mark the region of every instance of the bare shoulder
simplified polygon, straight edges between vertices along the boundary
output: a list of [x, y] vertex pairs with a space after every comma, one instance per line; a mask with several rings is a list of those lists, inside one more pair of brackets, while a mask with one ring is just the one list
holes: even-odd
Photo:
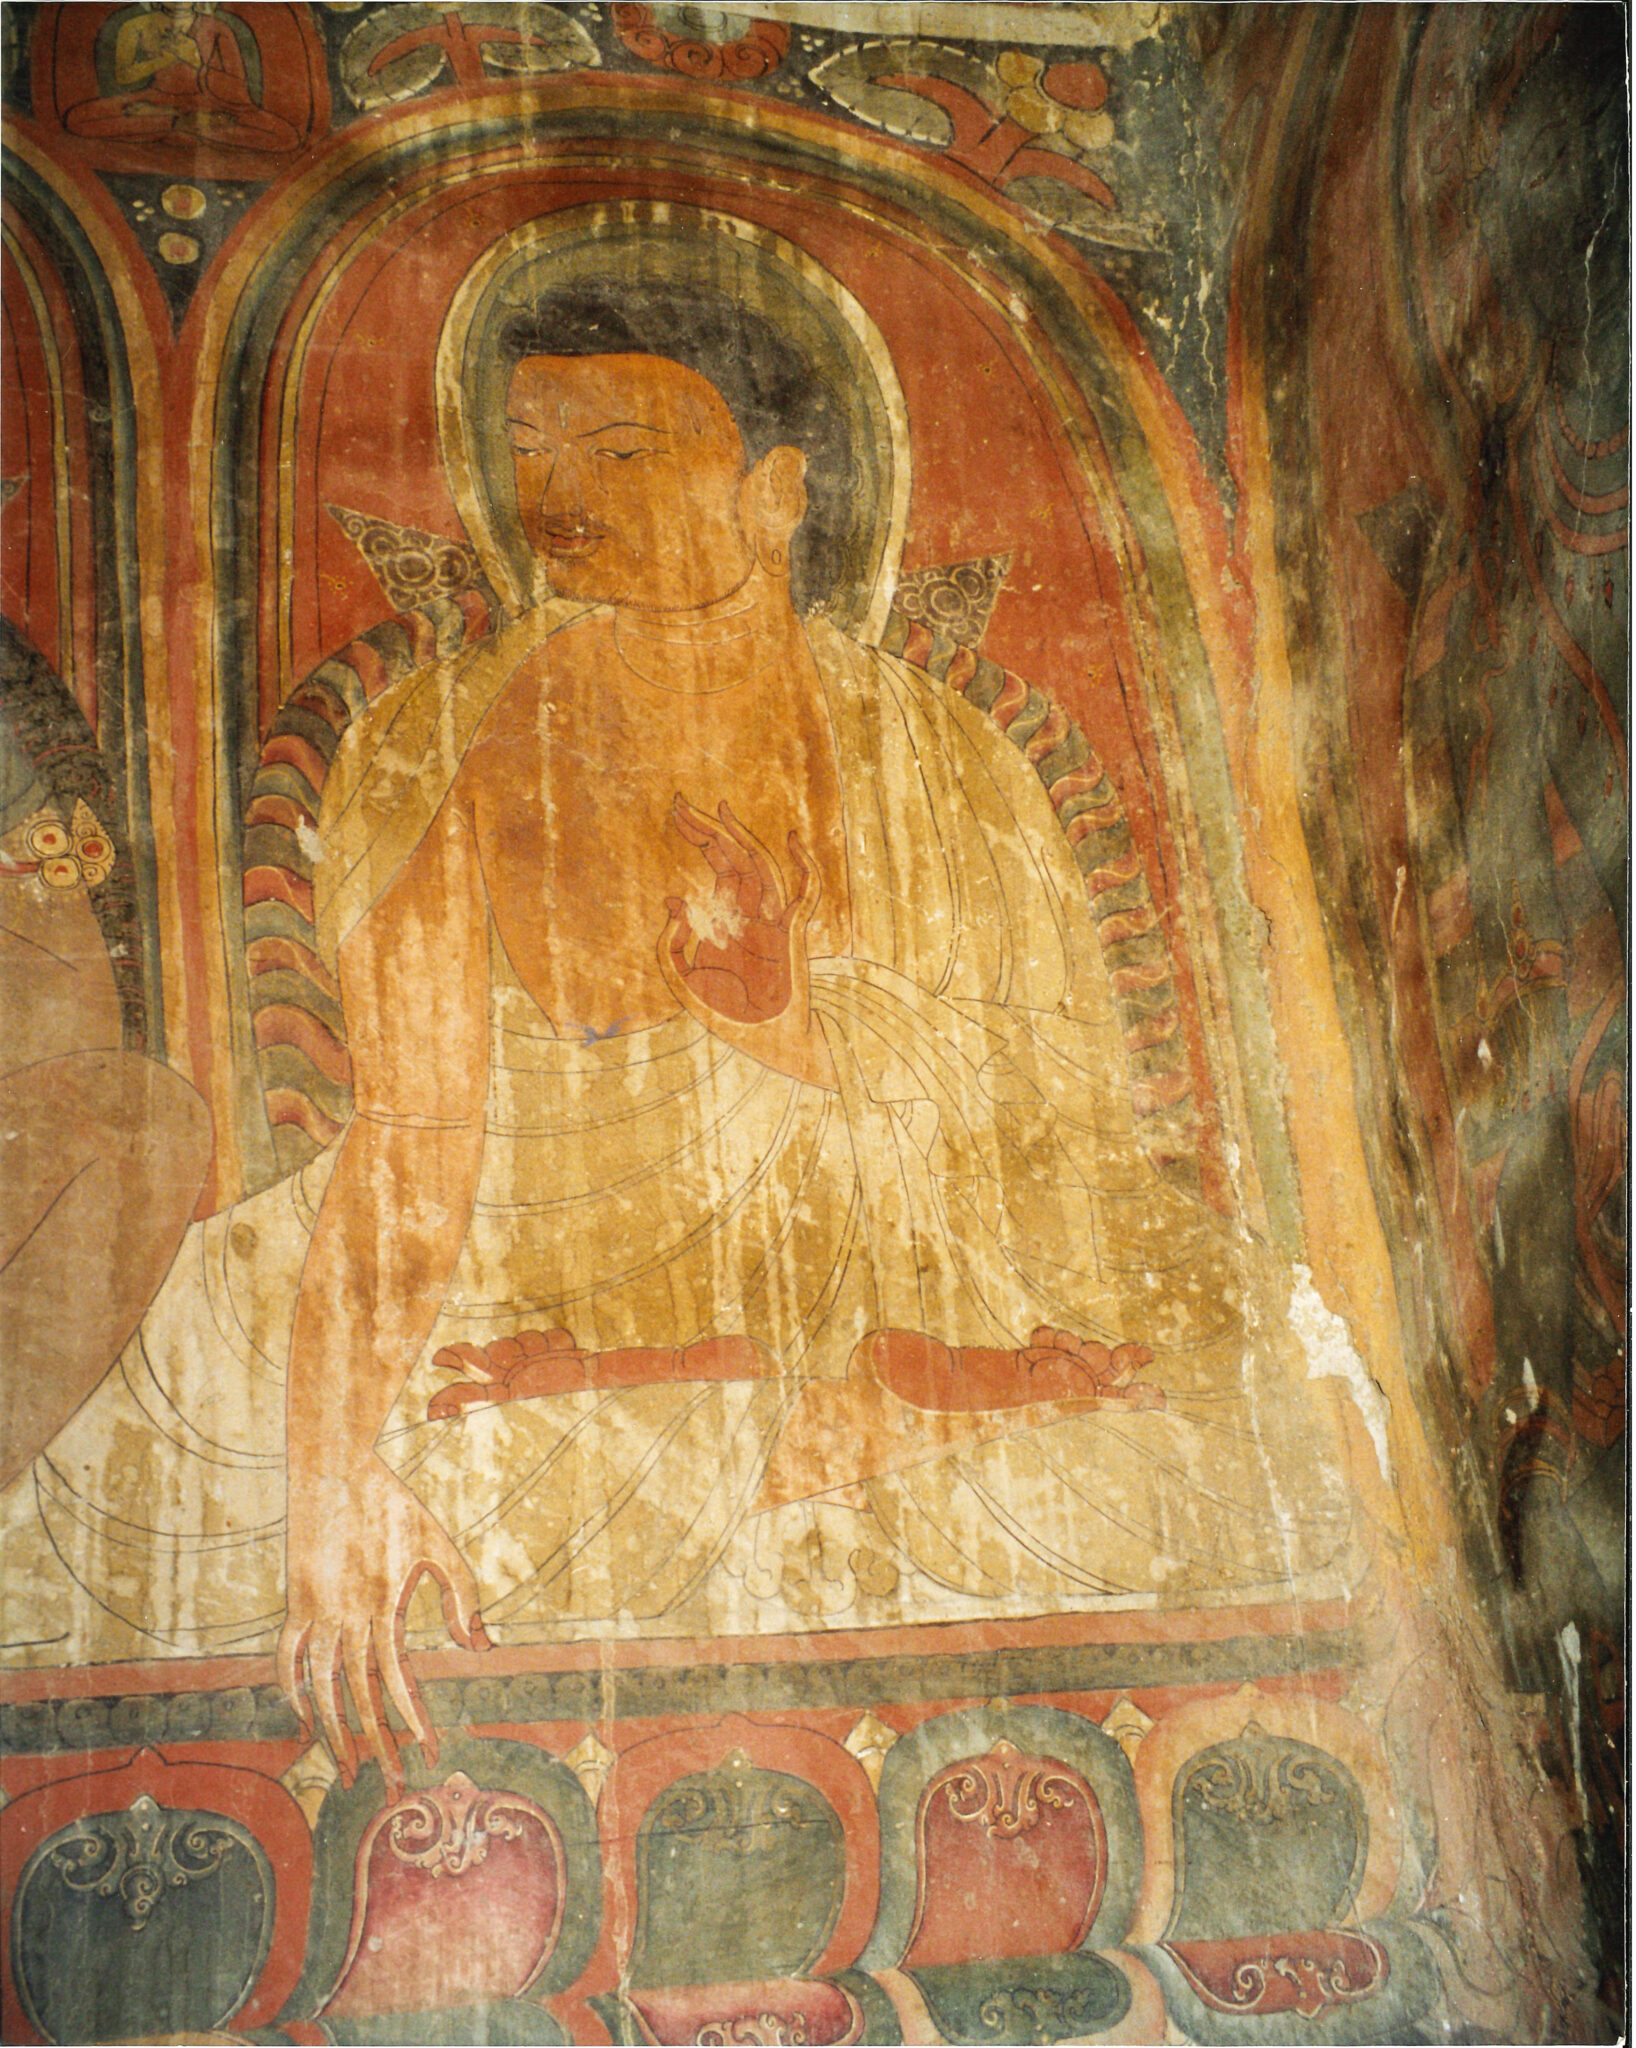
[[467, 754], [458, 780], [461, 793], [471, 798], [487, 792], [496, 784], [507, 785], [515, 778], [520, 760], [538, 745], [542, 711], [565, 686], [592, 669], [611, 643], [611, 612], [601, 608], [580, 614], [559, 625], [542, 618], [539, 631], [519, 645], [515, 665], [491, 706]]

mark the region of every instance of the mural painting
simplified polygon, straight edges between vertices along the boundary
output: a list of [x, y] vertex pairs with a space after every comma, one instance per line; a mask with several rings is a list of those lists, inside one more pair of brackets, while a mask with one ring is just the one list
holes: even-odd
[[0, 1544], [0, 1982], [7, 2040], [722, 2041], [1612, 2039], [1622, 1982], [1629, 220], [1618, 10], [776, 6], [11, 5], [6, 11], [0, 698]]

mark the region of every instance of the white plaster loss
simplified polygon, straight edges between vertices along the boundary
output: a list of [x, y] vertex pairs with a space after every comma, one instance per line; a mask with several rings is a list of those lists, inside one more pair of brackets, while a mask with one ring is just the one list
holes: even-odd
[[[772, 0], [758, 11], [771, 19], [828, 30], [902, 37], [991, 37], [997, 22], [991, 5], [961, 0], [854, 0]], [[1127, 49], [1158, 34], [1175, 10], [1160, 0], [1106, 0], [1090, 18], [1093, 25], [1088, 35], [1086, 14], [1080, 6], [1040, 4], [1029, 6], [1026, 23], [1017, 22], [1013, 33], [1028, 44]]]
[[1566, 1716], [1571, 1742], [1575, 1785], [1582, 1811], [1586, 1809], [1579, 1709], [1581, 1645], [1576, 1624], [1571, 1621], [1559, 1631], [1556, 1639], [1570, 1710]]
[[322, 859], [323, 847], [320, 835], [315, 827], [304, 822], [298, 822], [295, 829], [296, 838], [301, 850], [309, 859], [316, 861]]
[[700, 882], [689, 887], [684, 898], [689, 925], [700, 940], [720, 947], [742, 935], [746, 927], [746, 918], [737, 907], [719, 895], [713, 886]]
[[1388, 1440], [1388, 1405], [1378, 1385], [1369, 1374], [1352, 1341], [1345, 1321], [1327, 1307], [1313, 1284], [1310, 1269], [1298, 1262], [1294, 1267], [1289, 1311], [1290, 1324], [1308, 1360], [1308, 1380], [1335, 1377], [1345, 1382], [1374, 1445], [1382, 1477], [1391, 1485], [1393, 1476]]

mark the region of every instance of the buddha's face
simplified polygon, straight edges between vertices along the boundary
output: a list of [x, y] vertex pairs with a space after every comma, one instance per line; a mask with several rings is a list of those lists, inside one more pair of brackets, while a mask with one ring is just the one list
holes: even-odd
[[560, 595], [617, 605], [670, 610], [707, 605], [743, 584], [754, 563], [754, 542], [743, 517], [747, 482], [741, 438], [723, 399], [706, 377], [668, 359], [636, 354], [575, 357], [531, 356], [518, 363], [509, 386], [507, 412], [521, 525]]

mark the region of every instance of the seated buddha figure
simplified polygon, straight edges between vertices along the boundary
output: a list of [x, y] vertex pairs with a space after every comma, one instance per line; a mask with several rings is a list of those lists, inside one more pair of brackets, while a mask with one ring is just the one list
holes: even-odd
[[294, 148], [301, 138], [289, 121], [257, 104], [233, 24], [217, 16], [212, 0], [168, 0], [168, 4], [134, 11], [118, 25], [111, 57], [113, 92], [69, 108], [64, 123], [71, 133], [99, 139], [139, 142], [181, 138], [231, 148], [277, 154]]
[[[14, 1559], [33, 1517], [55, 1548], [8, 1581], [45, 1611], [31, 1631], [116, 1652], [279, 1647], [283, 1684], [349, 1760], [345, 1692], [390, 1772], [389, 1708], [430, 1741], [403, 1648], [441, 1633], [410, 1591], [430, 1579], [459, 1643], [538, 1643], [604, 1631], [722, 1636], [847, 1614], [849, 1626], [1040, 1613], [1067, 1604], [1246, 1597], [1344, 1568], [1347, 1492], [1305, 1400], [1285, 1280], [1240, 1231], [1159, 1175], [1136, 1141], [1123, 1041], [1078, 869], [1036, 773], [988, 719], [928, 674], [809, 615], [807, 453], [769, 420], [757, 320], [735, 309], [679, 321], [661, 293], [573, 286], [545, 293], [505, 329], [509, 498], [551, 592], [471, 648], [408, 674], [352, 722], [325, 787], [316, 878], [319, 941], [338, 972], [356, 1102], [345, 1134], [298, 1175], [197, 1228], [116, 1379], [4, 1503]], [[110, 1454], [165, 1416], [146, 1463]]]

